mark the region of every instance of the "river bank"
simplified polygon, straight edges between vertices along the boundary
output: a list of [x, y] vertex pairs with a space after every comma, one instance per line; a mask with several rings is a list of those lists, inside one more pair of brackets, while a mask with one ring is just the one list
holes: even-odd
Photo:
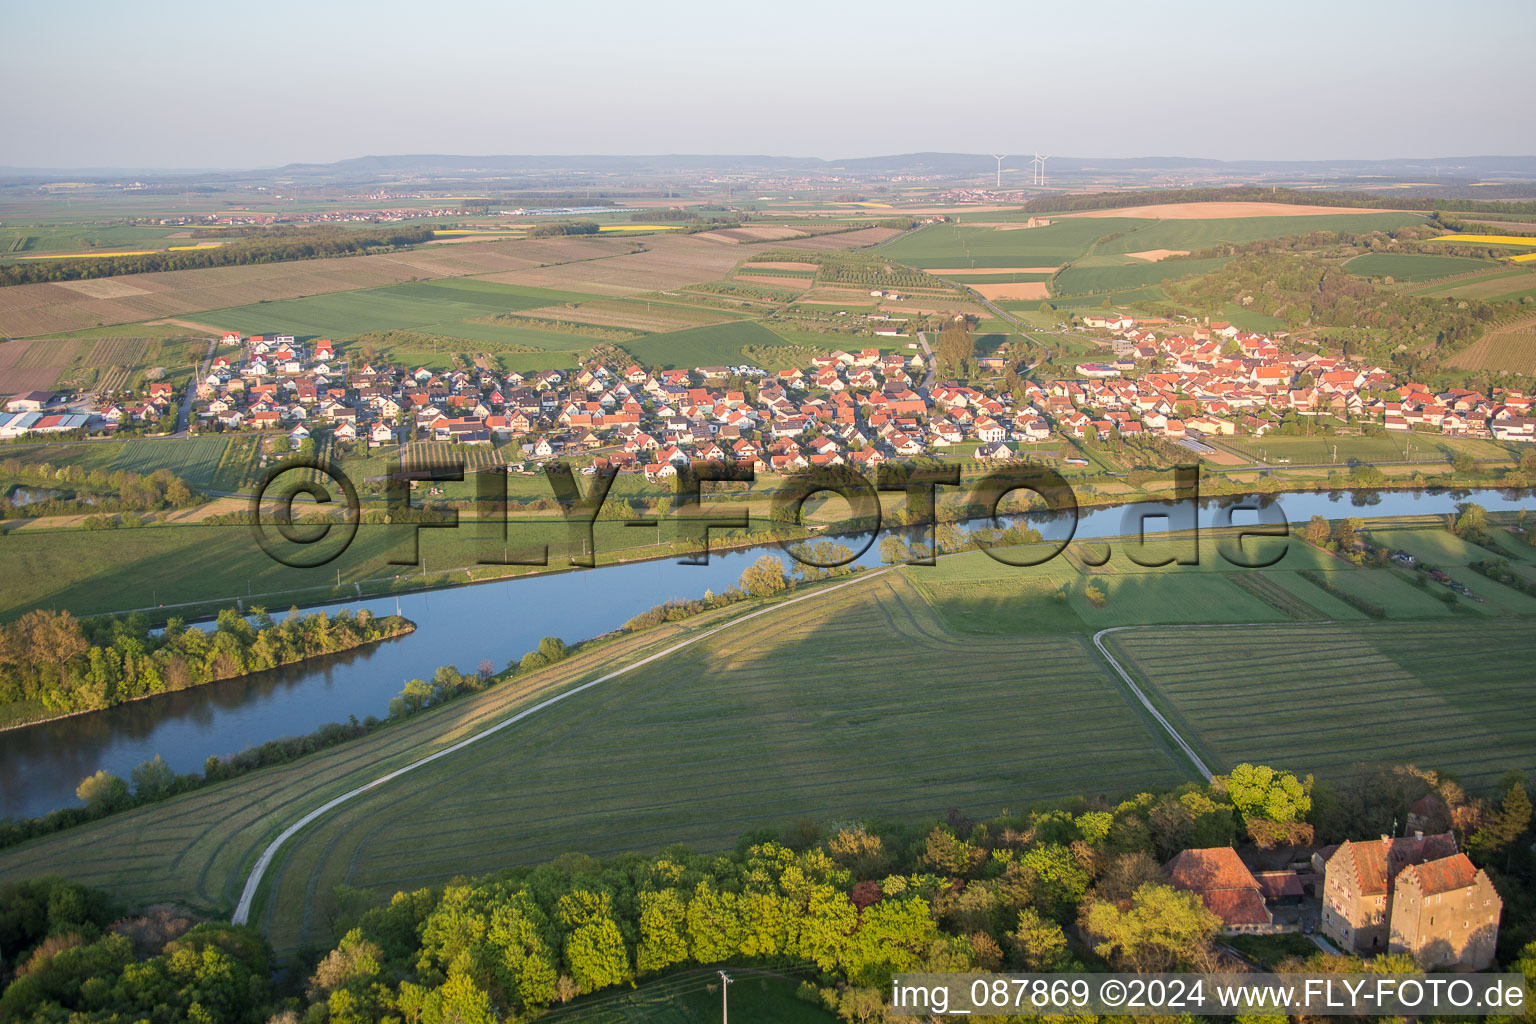
[[[160, 752], [180, 771], [198, 770], [209, 755], [226, 755], [280, 736], [308, 733], [319, 723], [382, 714], [409, 678], [429, 678], [440, 664], [472, 668], [484, 659], [499, 667], [551, 635], [573, 644], [611, 631], [650, 607], [729, 588], [753, 560], [767, 553], [788, 562], [777, 543], [722, 550], [712, 556], [708, 565], [683, 565], [667, 558], [648, 558], [590, 569], [564, 569], [491, 582], [356, 599], [320, 606], [326, 610], [365, 609], [381, 616], [399, 611], [418, 624], [414, 633], [378, 645], [248, 677], [167, 694], [102, 711], [11, 731], [0, 750], [0, 814], [31, 817], [74, 802], [73, 789], [82, 777], [102, 768], [120, 776]], [[1297, 533], [1314, 513], [1334, 520], [1357, 515], [1367, 520], [1446, 515], [1462, 500], [1478, 501], [1494, 512], [1536, 509], [1529, 495], [1495, 491], [1369, 491], [1226, 496], [1203, 499], [1196, 516], [1202, 529], [1214, 528], [1221, 517], [1245, 526], [1256, 518], [1228, 514], [1235, 506], [1266, 504]], [[1071, 533], [1078, 539], [1103, 538], [1183, 530], [1185, 517], [1160, 500], [1086, 509], [1076, 522], [1029, 519], [1049, 540]], [[855, 563], [869, 568], [880, 563], [879, 544], [871, 542]], [[857, 551], [869, 535], [838, 538]]]
[[216, 674], [207, 679], [176, 688], [168, 688], [116, 700], [102, 707], [61, 712], [39, 709], [36, 717], [30, 717], [20, 702], [0, 705], [1, 733], [93, 714], [141, 701], [151, 700], [169, 694], [191, 691], [203, 686], [233, 682], [265, 672], [302, 665], [313, 660], [354, 651], [415, 632], [416, 623], [399, 615], [370, 620], [381, 625], [381, 630], [365, 637], [357, 637], [334, 650], [283, 658], [267, 668], [230, 674]]

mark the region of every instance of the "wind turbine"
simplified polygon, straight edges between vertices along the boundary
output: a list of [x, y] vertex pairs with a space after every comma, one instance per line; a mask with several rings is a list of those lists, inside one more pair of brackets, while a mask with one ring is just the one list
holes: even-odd
[[1046, 182], [1045, 168], [1045, 164], [1049, 157], [1047, 156], [1036, 155], [1031, 162], [1035, 169], [1035, 173], [1034, 184], [1043, 186]]
[[996, 180], [997, 188], [1000, 189], [1001, 185], [1001, 169], [1002, 161], [1007, 158], [1007, 155], [994, 155], [994, 158], [997, 162], [997, 176]]

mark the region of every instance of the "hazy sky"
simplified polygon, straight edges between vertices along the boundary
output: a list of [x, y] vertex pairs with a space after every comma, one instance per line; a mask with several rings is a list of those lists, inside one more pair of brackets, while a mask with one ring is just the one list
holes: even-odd
[[1236, 159], [1302, 159], [1536, 153], [1536, 102], [1523, 49], [1536, 37], [1536, 2], [1525, 0], [1246, 3], [1141, 2], [798, 2], [479, 2], [475, 0], [219, 3], [160, 0], [47, 3], [1, 0], [0, 165], [68, 167], [264, 167], [377, 154], [753, 153], [838, 157], [932, 150], [1102, 156], [1181, 155]]

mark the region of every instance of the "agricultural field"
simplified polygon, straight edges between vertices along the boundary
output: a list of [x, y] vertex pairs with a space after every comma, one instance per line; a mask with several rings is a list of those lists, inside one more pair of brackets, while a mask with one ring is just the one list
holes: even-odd
[[244, 434], [232, 434], [207, 485], [215, 491], [237, 492], [253, 485], [256, 480], [257, 461], [262, 440], [259, 436]]
[[1416, 282], [1490, 269], [1499, 265], [1483, 259], [1450, 255], [1368, 253], [1349, 260], [1342, 266], [1351, 273], [1371, 277], [1390, 277], [1399, 282]]
[[[1164, 249], [1194, 251], [1224, 243], [1239, 244], [1256, 240], [1325, 231], [1364, 233], [1423, 223], [1426, 216], [1415, 213], [1374, 212], [1313, 215], [1236, 217], [1209, 219], [1134, 221], [1131, 229], [1115, 228], [1127, 233], [1100, 246], [1097, 251], [1101, 253], [1129, 253], [1146, 250]], [[1112, 219], [1099, 219], [1099, 223], [1120, 223], [1120, 217]]]
[[1536, 248], [1536, 236], [1528, 235], [1502, 235], [1463, 233], [1436, 236], [1431, 241], [1449, 246], [1464, 244], [1486, 246], [1507, 247], [1515, 249], [1525, 249]]
[[1501, 264], [1484, 272], [1460, 276], [1413, 289], [1412, 294], [1436, 298], [1467, 299], [1479, 299], [1487, 301], [1509, 301], [1536, 295], [1536, 268], [1522, 265], [1512, 267], [1507, 264]]
[[33, 224], [8, 224], [0, 230], [0, 263], [31, 260], [46, 257], [108, 255], [130, 251], [159, 251], [210, 243], [218, 240], [205, 237], [191, 239], [187, 228], [170, 226], [103, 225], [86, 222], [56, 222]]
[[[477, 326], [464, 323], [474, 318], [589, 298], [585, 295], [491, 283], [480, 280], [451, 279], [408, 283], [380, 289], [344, 292], [258, 304], [203, 313], [203, 318], [224, 328], [249, 334], [290, 333], [303, 338], [341, 338], [371, 331], [402, 329], [457, 335], [455, 328]], [[561, 347], [571, 344], [567, 335]]]
[[1241, 330], [1263, 333], [1269, 333], [1290, 330], [1290, 325], [1287, 321], [1228, 302], [1223, 308], [1221, 316]]
[[737, 321], [648, 336], [624, 343], [623, 347], [642, 363], [665, 368], [739, 364], [753, 361], [744, 351], [750, 346], [781, 346], [784, 339], [754, 321]]
[[1532, 648], [1528, 622], [1457, 617], [1433, 621], [1132, 630], [1113, 634], [1108, 643], [1149, 689], [1151, 696], [1217, 771], [1242, 761], [1303, 765], [1323, 778], [1346, 778], [1356, 763], [1422, 763], [1433, 752], [1434, 768], [1451, 773], [1472, 792], [1487, 792], [1505, 772], [1536, 769], [1536, 718], [1512, 712], [1528, 703], [1528, 669]]
[[[561, 704], [357, 800], [300, 834], [279, 854], [253, 917], [282, 952], [328, 937], [328, 894], [340, 882], [384, 893], [578, 850], [597, 855], [685, 842], [704, 850], [729, 846], [745, 829], [807, 817], [873, 816], [920, 819], [945, 806], [977, 815], [1069, 793], [1174, 784], [1187, 777], [1082, 637], [961, 637], [948, 632], [898, 574], [889, 574], [766, 616], [762, 625], [727, 631]], [[196, 907], [230, 907], [257, 852], [282, 824], [331, 795], [439, 747], [542, 696], [592, 677], [677, 635], [674, 626], [614, 641], [534, 676], [437, 709], [342, 747], [0, 853], [0, 881], [30, 870], [42, 858], [61, 873], [129, 899], [175, 899]], [[1092, 746], [1091, 763], [1074, 755]]]
[[1089, 266], [1078, 263], [1061, 272], [1054, 282], [1055, 291], [1062, 295], [1126, 291], [1160, 283], [1168, 280], [1205, 274], [1221, 268], [1228, 262], [1228, 257], [1196, 260], [1168, 260], [1113, 266]]
[[1373, 436], [1288, 436], [1271, 434], [1263, 437], [1236, 437], [1217, 439], [1220, 446], [1246, 455], [1255, 461], [1273, 463], [1286, 458], [1296, 465], [1336, 464], [1346, 468], [1352, 461], [1373, 464], [1401, 461], [1408, 457], [1416, 461], [1443, 458], [1448, 462], [1454, 452], [1464, 452], [1478, 460], [1503, 461], [1511, 458], [1510, 451], [1495, 441], [1414, 433], [1392, 433]]
[[929, 225], [878, 248], [875, 254], [919, 268], [1054, 268], [1086, 254], [1096, 240], [1115, 232], [1132, 230], [1138, 222], [1127, 220], [1059, 220], [1042, 227], [1011, 229], [945, 224]]
[[230, 439], [220, 435], [205, 435], [200, 437], [128, 440], [111, 468], [146, 475], [163, 468], [195, 487], [210, 486], [218, 472]]
[[435, 467], [463, 464], [466, 475], [484, 469], [496, 469], [506, 466], [506, 458], [501, 450], [491, 445], [458, 445], [450, 442], [418, 441], [405, 444], [400, 451], [401, 468], [407, 472]]
[[29, 390], [49, 390], [58, 381], [73, 353], [73, 346], [67, 342], [40, 342], [25, 339], [0, 342], [0, 394], [10, 395]]
[[[164, 272], [56, 283], [18, 285], [0, 289], [0, 335], [22, 337], [73, 332], [338, 292], [366, 290], [427, 279], [492, 276], [529, 269], [550, 268], [569, 261], [595, 264], [636, 251], [640, 243], [624, 239], [559, 238], [481, 242], [447, 246], [431, 246], [397, 253]], [[727, 248], [698, 242], [713, 251]], [[517, 286], [539, 282], [507, 281]]]
[[1450, 362], [1461, 369], [1501, 371], [1524, 374], [1536, 374], [1536, 317], [1509, 322], [1491, 329], [1469, 347], [1453, 356]]

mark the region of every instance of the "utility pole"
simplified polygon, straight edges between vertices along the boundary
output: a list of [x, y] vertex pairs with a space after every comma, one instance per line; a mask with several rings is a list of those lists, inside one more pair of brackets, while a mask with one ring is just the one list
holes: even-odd
[[728, 988], [729, 984], [733, 983], [733, 979], [724, 971], [722, 970], [717, 972], [722, 980], [722, 1024], [728, 1024]]

